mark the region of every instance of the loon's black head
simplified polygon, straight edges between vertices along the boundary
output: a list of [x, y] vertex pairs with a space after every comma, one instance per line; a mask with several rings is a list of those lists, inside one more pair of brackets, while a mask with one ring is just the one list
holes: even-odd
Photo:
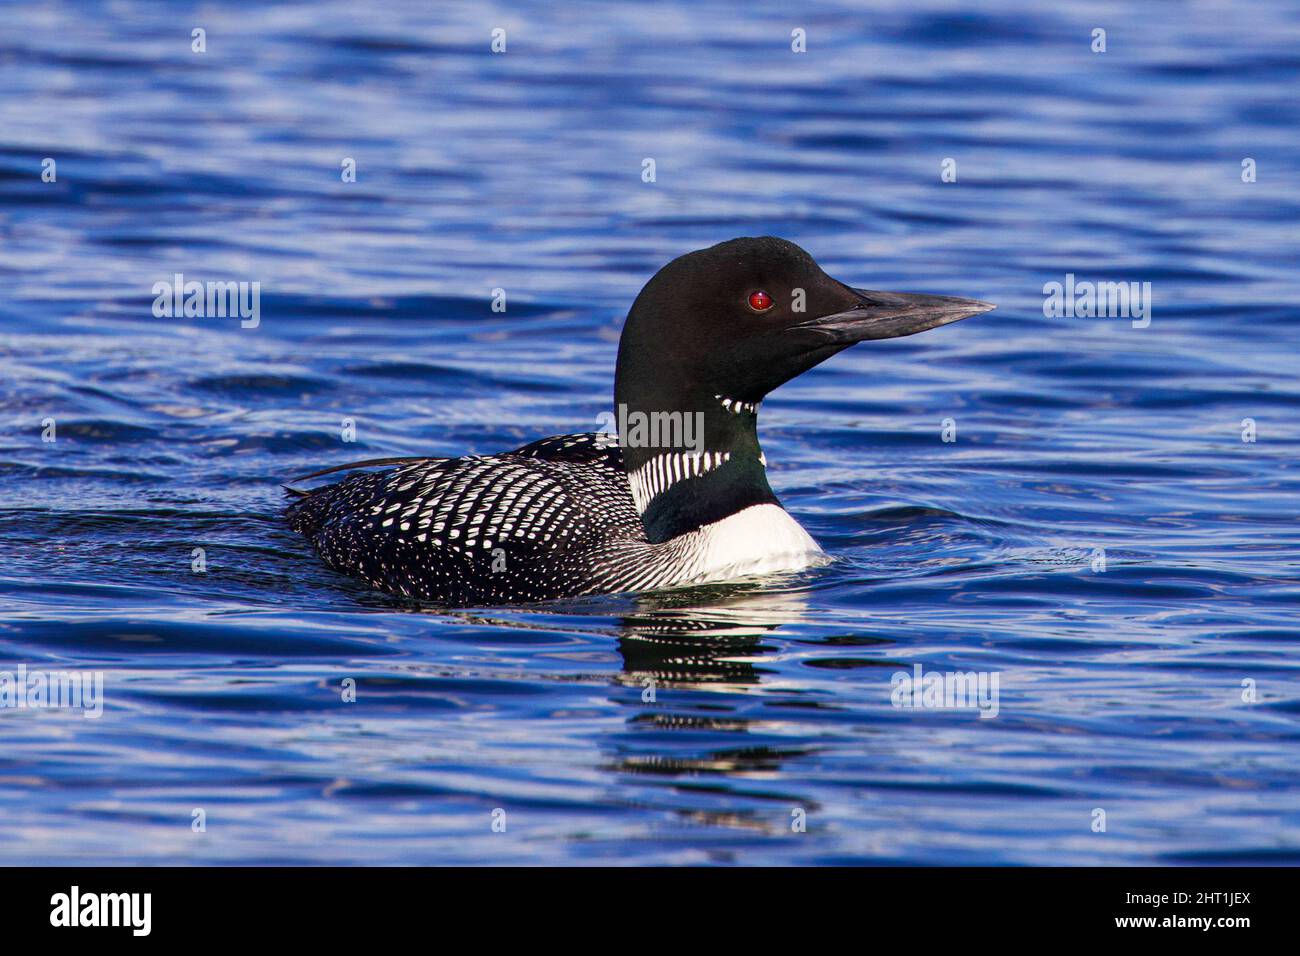
[[[781, 238], [738, 238], [679, 257], [666, 265], [646, 284], [632, 306], [620, 339], [615, 387], [625, 463], [651, 540], [662, 540], [755, 503], [777, 502], [767, 484], [756, 434], [756, 406], [770, 391], [859, 341], [914, 334], [990, 310], [995, 306], [972, 299], [858, 290], [828, 276], [805, 250]], [[672, 456], [700, 452], [705, 460], [678, 461]], [[667, 442], [663, 440], [665, 426], [677, 426]], [[698, 422], [703, 434], [686, 433]]]

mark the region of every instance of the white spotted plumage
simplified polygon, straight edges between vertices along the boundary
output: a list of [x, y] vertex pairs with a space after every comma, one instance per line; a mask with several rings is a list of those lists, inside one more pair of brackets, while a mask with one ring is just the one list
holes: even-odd
[[308, 537], [329, 566], [360, 576], [376, 588], [420, 600], [451, 603], [542, 600], [560, 596], [646, 590], [806, 567], [822, 559], [821, 549], [793, 519], [777, 505], [757, 505], [658, 544], [649, 542], [640, 518], [641, 498], [717, 467], [730, 458], [726, 453], [671, 453], [657, 457], [628, 476], [616, 437], [591, 433], [546, 439], [504, 455], [421, 460], [390, 471], [360, 473], [304, 497], [290, 508], [291, 526]]

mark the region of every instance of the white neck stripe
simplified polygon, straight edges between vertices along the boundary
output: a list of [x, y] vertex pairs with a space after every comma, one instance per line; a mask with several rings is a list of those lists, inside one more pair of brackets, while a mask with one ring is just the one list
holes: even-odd
[[756, 415], [759, 403], [755, 402], [751, 403], [738, 401], [719, 394], [714, 396], [727, 411], [733, 414], [738, 415], [744, 412]]
[[643, 514], [651, 501], [679, 481], [699, 476], [718, 467], [731, 458], [731, 452], [711, 452], [705, 451], [697, 454], [677, 452], [658, 455], [627, 475], [635, 503], [639, 513]]

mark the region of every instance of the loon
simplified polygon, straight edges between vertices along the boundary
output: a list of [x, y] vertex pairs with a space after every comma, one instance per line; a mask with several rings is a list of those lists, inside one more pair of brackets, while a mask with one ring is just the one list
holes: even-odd
[[315, 490], [285, 489], [297, 497], [286, 513], [291, 528], [307, 538], [328, 567], [359, 577], [373, 588], [417, 601], [456, 606], [527, 602], [605, 593], [648, 591], [807, 568], [828, 560], [813, 538], [782, 508], [768, 481], [756, 430], [760, 403], [772, 390], [859, 341], [910, 335], [994, 309], [990, 303], [946, 296], [881, 292], [853, 288], [829, 277], [806, 251], [783, 238], [737, 238], [678, 257], [652, 277], [632, 304], [620, 338], [613, 393], [621, 422], [686, 423], [675, 431], [630, 430], [628, 435], [575, 434], [546, 438], [502, 454], [451, 458], [384, 458], [330, 467], [292, 481], [380, 465], [397, 465], [385, 471], [363, 471]]

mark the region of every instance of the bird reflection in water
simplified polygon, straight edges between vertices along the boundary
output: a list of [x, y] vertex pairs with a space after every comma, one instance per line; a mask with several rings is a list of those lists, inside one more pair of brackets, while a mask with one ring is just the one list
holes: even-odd
[[629, 732], [609, 741], [609, 770], [672, 783], [672, 810], [682, 823], [776, 834], [791, 832], [789, 809], [816, 810], [816, 802], [803, 795], [785, 791], [779, 783], [782, 763], [815, 754], [815, 748], [777, 743], [773, 725], [784, 720], [776, 707], [804, 705], [785, 694], [776, 699], [759, 691], [766, 672], [761, 659], [779, 650], [770, 640], [781, 628], [803, 622], [807, 605], [802, 593], [732, 587], [666, 592], [638, 597], [636, 610], [622, 618], [618, 645], [625, 664], [619, 682], [637, 693], [616, 698], [637, 711], [628, 721]]
[[[810, 736], [790, 732], [790, 726], [833, 704], [812, 686], [790, 678], [776, 660], [793, 643], [823, 645], [825, 637], [801, 636], [799, 629], [807, 620], [806, 592], [767, 583], [742, 583], [565, 602], [491, 614], [457, 611], [457, 617], [496, 626], [546, 628], [551, 615], [579, 616], [612, 623], [623, 665], [613, 678], [610, 701], [630, 712], [621, 728], [594, 741], [605, 755], [602, 768], [622, 777], [616, 802], [659, 808], [684, 824], [746, 830], [778, 836], [791, 833], [791, 811], [810, 814], [820, 807], [808, 794], [790, 791], [787, 763], [816, 757], [819, 747], [806, 743]], [[885, 638], [854, 635], [853, 644], [891, 643]]]
[[747, 685], [759, 684], [762, 671], [758, 658], [776, 649], [763, 641], [781, 627], [802, 622], [807, 605], [803, 595], [797, 592], [750, 591], [733, 589], [670, 591], [638, 596], [636, 610], [621, 619], [619, 650], [624, 660], [623, 682], [642, 686], [649, 680], [660, 686]]

